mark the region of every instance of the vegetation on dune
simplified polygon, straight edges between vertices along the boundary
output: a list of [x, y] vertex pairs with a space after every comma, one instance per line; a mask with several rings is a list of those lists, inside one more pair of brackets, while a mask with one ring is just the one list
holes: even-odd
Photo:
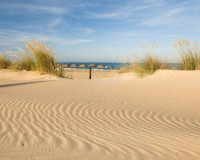
[[132, 68], [134, 72], [138, 74], [138, 75], [142, 77], [146, 75], [150, 75], [154, 73], [157, 69], [157, 61], [156, 57], [152, 57], [151, 55], [146, 55], [144, 59], [140, 59], [142, 60], [138, 63], [135, 63], [133, 60], [131, 63]]
[[138, 75], [142, 77], [147, 75], [151, 75], [157, 71], [159, 69], [164, 69], [166, 67], [165, 63], [161, 63], [157, 57], [156, 55], [159, 54], [159, 48], [155, 49], [152, 44], [142, 44], [142, 49], [144, 54], [142, 58], [139, 58], [135, 56], [135, 59], [131, 61], [130, 65], [131, 71], [135, 72]]
[[19, 56], [18, 59], [19, 60], [15, 63], [15, 67], [13, 67], [19, 70], [23, 70], [24, 69], [28, 71], [32, 71], [36, 70], [36, 64], [33, 57], [29, 54], [28, 53], [24, 53], [24, 54], [23, 56]]
[[33, 40], [29, 42], [25, 42], [25, 45], [27, 50], [26, 51], [22, 50], [21, 51], [23, 54], [23, 56], [18, 56], [18, 60], [16, 61], [11, 62], [10, 60], [1, 54], [0, 55], [0, 69], [6, 69], [10, 68], [20, 70], [34, 71], [34, 70], [42, 72], [42, 73], [53, 74], [58, 76], [61, 77], [63, 76], [63, 66], [56, 62], [55, 55], [55, 54], [50, 47], [43, 43], [41, 43]]
[[119, 69], [119, 73], [125, 73], [130, 72], [131, 69], [130, 64], [131, 63], [128, 63], [126, 58], [124, 57], [123, 57], [120, 62], [121, 63], [117, 64], [117, 66], [121, 67], [117, 69]]
[[119, 73], [125, 73], [130, 72], [131, 69], [130, 64], [123, 64], [125, 65], [122, 64], [119, 70]]
[[10, 59], [9, 59], [2, 54], [0, 52], [0, 69], [7, 69], [11, 66], [11, 62]]
[[[2, 54], [0, 54], [0, 69], [8, 69], [10, 68], [20, 70], [35, 71], [33, 70], [39, 71], [43, 73], [53, 74], [63, 78], [63, 67], [61, 64], [57, 63], [55, 58], [55, 54], [50, 47], [43, 43], [38, 42], [33, 40], [29, 42], [25, 42], [26, 50], [21, 50], [22, 56], [18, 56], [18, 61], [12, 61], [8, 58]], [[159, 59], [155, 56], [160, 54], [159, 47], [154, 48], [152, 44], [142, 44], [143, 56], [139, 58], [135, 56], [133, 60], [129, 64], [126, 59], [122, 59], [120, 66], [119, 73], [134, 72], [140, 76], [152, 75], [154, 73], [159, 69], [166, 69], [166, 68], [170, 69], [166, 62], [164, 63]], [[188, 70], [200, 70], [200, 47], [198, 43], [193, 41], [183, 40], [177, 40], [174, 42], [174, 46], [177, 50], [180, 56], [180, 60], [181, 68], [179, 69]]]
[[177, 50], [181, 57], [181, 61], [182, 69], [185, 70], [199, 70], [200, 68], [200, 48], [198, 43], [193, 41], [183, 40], [177, 40], [174, 42], [174, 46]]
[[34, 55], [35, 59], [36, 67], [38, 71], [45, 73], [56, 74], [57, 70], [57, 66], [55, 58], [55, 54], [50, 47], [46, 46], [44, 43], [40, 43], [32, 40], [31, 42], [27, 42], [25, 43], [26, 47], [30, 53]]

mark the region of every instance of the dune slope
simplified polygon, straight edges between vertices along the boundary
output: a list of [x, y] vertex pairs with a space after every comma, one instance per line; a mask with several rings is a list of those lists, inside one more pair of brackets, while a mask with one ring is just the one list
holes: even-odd
[[62, 160], [66, 159], [75, 160], [114, 160], [135, 160], [192, 160], [200, 159], [200, 71], [159, 71], [153, 75], [142, 79], [127, 74], [109, 78], [92, 80], [72, 80], [64, 79], [15, 85], [5, 85], [0, 83], [0, 159], [7, 160], [23, 160], [27, 159], [32, 160], [38, 159], [45, 160]]

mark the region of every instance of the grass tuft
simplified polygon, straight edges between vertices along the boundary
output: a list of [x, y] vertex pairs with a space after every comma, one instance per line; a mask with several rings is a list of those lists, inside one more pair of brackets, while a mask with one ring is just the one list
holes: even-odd
[[[125, 73], [130, 72], [130, 63], [128, 63], [126, 58], [124, 56], [122, 59], [121, 57], [120, 63], [119, 63], [115, 66], [119, 66], [120, 68], [119, 69], [119, 73], [123, 73], [121, 74]], [[117, 69], [118, 71], [118, 68]]]
[[184, 70], [199, 70], [200, 68], [200, 48], [198, 43], [193, 41], [183, 40], [177, 40], [174, 42], [174, 46], [177, 50], [181, 57], [181, 63], [182, 67], [180, 67]]
[[142, 49], [144, 53], [144, 57], [142, 58], [140, 58], [136, 57], [136, 60], [132, 60], [130, 65], [131, 65], [132, 72], [133, 71], [138, 75], [142, 77], [147, 75], [151, 75], [157, 71], [157, 69], [164, 69], [166, 65], [163, 63], [159, 62], [158, 58], [156, 56], [157, 52], [159, 52], [159, 49], [154, 49], [152, 44], [142, 44]]
[[58, 66], [55, 59], [55, 54], [50, 47], [44, 44], [45, 43], [40, 43], [32, 40], [31, 42], [26, 42], [25, 45], [29, 52], [34, 55], [35, 59], [35, 61], [36, 69], [41, 72], [50, 74], [54, 74], [58, 76], [62, 76], [63, 69], [61, 65]]
[[27, 53], [26, 54], [25, 52], [23, 57], [18, 57], [17, 68], [19, 70], [20, 70], [24, 69], [28, 71], [32, 71], [36, 70], [36, 65], [34, 60], [32, 56]]
[[7, 69], [11, 66], [11, 62], [10, 59], [6, 58], [3, 54], [0, 54], [0, 69]]

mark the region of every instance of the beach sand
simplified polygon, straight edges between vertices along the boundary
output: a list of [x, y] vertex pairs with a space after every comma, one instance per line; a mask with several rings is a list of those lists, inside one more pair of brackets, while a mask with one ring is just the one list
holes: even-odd
[[200, 71], [183, 71], [161, 70], [151, 76], [140, 78], [131, 73], [123, 74], [114, 74], [112, 77], [100, 78], [90, 80], [82, 78], [66, 79], [58, 79], [54, 77], [30, 72], [11, 73], [5, 70], [0, 72], [0, 159], [3, 160], [72, 160], [200, 160]]
[[[71, 69], [65, 69], [64, 71], [64, 75], [66, 78], [73, 79], [89, 79], [89, 70], [87, 69], [73, 69], [69, 68]], [[115, 70], [100, 70], [102, 69], [96, 70], [92, 69], [92, 79], [96, 79], [100, 78], [111, 77], [116, 75], [120, 72], [119, 71]]]

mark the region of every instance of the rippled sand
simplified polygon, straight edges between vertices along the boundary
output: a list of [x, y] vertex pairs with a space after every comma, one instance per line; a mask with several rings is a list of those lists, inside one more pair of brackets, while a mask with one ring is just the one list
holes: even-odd
[[89, 80], [85, 79], [77, 79], [73, 80], [67, 79], [53, 79], [46, 78], [35, 80], [34, 82], [29, 79], [13, 80], [8, 83], [0, 79], [0, 159], [5, 160], [34, 160], [38, 159], [43, 160], [142, 160], [200, 160], [200, 71], [157, 71], [154, 75], [141, 79], [129, 74], [118, 75], [113, 77], [107, 78]]

